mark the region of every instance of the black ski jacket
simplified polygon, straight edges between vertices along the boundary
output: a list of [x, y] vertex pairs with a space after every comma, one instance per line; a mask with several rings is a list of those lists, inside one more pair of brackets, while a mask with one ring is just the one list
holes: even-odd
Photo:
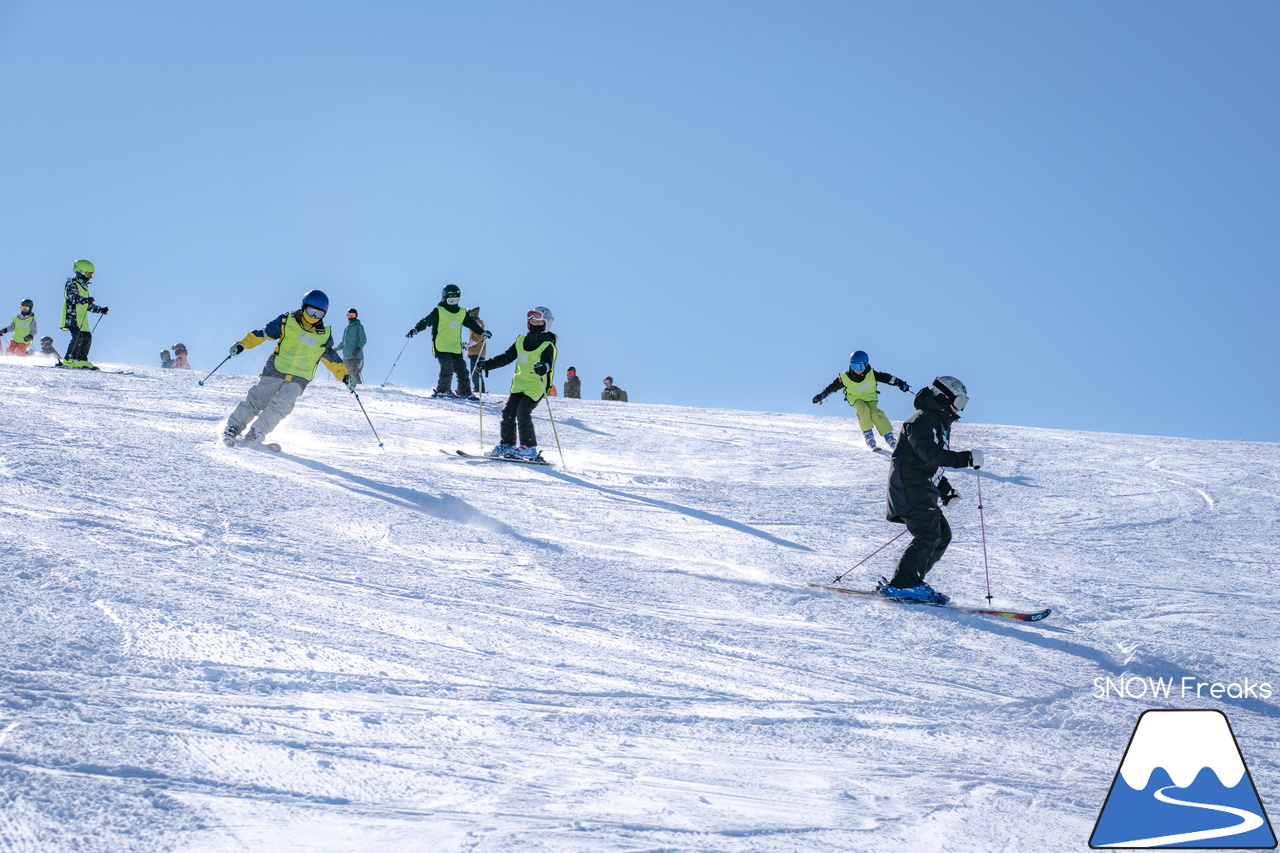
[[[887, 372], [872, 369], [878, 386], [881, 383], [900, 388], [904, 384], [902, 380]], [[839, 391], [843, 394], [843, 382], [838, 374], [835, 380], [819, 393], [819, 398], [824, 399], [828, 396]], [[852, 371], [845, 372], [854, 382], [859, 381]]]
[[936, 479], [940, 467], [957, 468], [971, 467], [972, 458], [969, 451], [953, 451], [949, 449], [950, 428], [959, 417], [940, 401], [931, 389], [926, 387], [918, 392], [913, 401], [918, 410], [903, 422], [900, 437], [891, 458], [891, 467], [888, 481], [886, 519], [892, 522], [903, 523], [906, 516], [918, 511], [936, 506], [940, 498], [940, 491], [948, 493], [952, 490], [944, 477]]
[[[544, 332], [529, 332], [525, 334], [524, 352], [533, 352], [546, 342], [551, 342], [552, 346], [543, 356], [543, 361], [549, 368], [553, 366], [556, 355], [556, 333]], [[501, 354], [478, 362], [480, 369], [487, 371], [505, 366], [515, 361], [518, 355], [515, 341], [509, 348]]]

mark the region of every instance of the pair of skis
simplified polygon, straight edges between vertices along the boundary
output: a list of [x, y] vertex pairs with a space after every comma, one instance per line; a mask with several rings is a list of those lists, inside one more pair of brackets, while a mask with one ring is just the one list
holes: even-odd
[[944, 604], [887, 597], [875, 591], [865, 590], [856, 590], [814, 583], [808, 583], [807, 587], [818, 592], [856, 597], [870, 597], [894, 603], [939, 607], [961, 612], [1027, 622], [1038, 622], [1050, 616], [1051, 608], [1027, 612], [957, 604], [950, 602]]
[[510, 462], [521, 464], [552, 467], [550, 463], [540, 456], [534, 459], [528, 459], [505, 456], [491, 456], [480, 454], [473, 454], [460, 450], [448, 451], [441, 448], [440, 452], [448, 456], [480, 461], [487, 461]]

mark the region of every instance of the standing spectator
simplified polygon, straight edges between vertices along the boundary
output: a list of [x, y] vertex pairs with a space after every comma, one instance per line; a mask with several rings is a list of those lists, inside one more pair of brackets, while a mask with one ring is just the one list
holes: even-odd
[[[434, 397], [447, 398], [461, 397], [478, 401], [479, 397], [472, 393], [466, 362], [462, 357], [463, 348], [461, 331], [464, 327], [480, 333], [487, 338], [490, 333], [463, 309], [458, 306], [460, 299], [460, 288], [451, 283], [442, 289], [441, 299], [437, 306], [405, 335], [411, 338], [428, 327], [433, 329], [432, 341], [433, 353], [441, 365]], [[452, 388], [453, 376], [457, 376], [458, 392], [454, 392]]]
[[367, 343], [367, 336], [359, 319], [357, 309], [351, 307], [347, 312], [348, 324], [344, 332], [342, 341], [335, 349], [343, 355], [343, 363], [350, 375], [354, 376], [357, 384], [362, 384], [361, 373], [364, 359], [363, 348]]
[[485, 388], [483, 372], [477, 366], [479, 361], [485, 358], [487, 353], [487, 337], [483, 334], [484, 323], [480, 318], [480, 307], [476, 306], [468, 310], [467, 314], [479, 324], [481, 331], [479, 332], [469, 328], [470, 335], [466, 347], [469, 364], [472, 386], [477, 393], [485, 393]]
[[167, 369], [171, 367], [173, 360], [170, 350], [166, 349], [161, 351], [160, 355], [161, 365], [162, 369]]
[[184, 344], [178, 343], [173, 347], [174, 357], [169, 367], [173, 369], [191, 369], [187, 359], [187, 349]]
[[89, 285], [95, 271], [94, 266], [91, 262], [82, 259], [74, 262], [73, 276], [67, 280], [64, 291], [62, 329], [71, 333], [71, 339], [65, 357], [59, 365], [66, 368], [97, 369], [88, 359], [92, 341], [92, 335], [88, 318], [89, 313], [108, 314], [108, 308], [97, 306], [93, 297], [89, 295]]
[[603, 381], [605, 386], [601, 394], [601, 400], [628, 402], [628, 397], [626, 391], [613, 385], [613, 378], [610, 376], [606, 376]]
[[566, 371], [565, 390], [564, 397], [578, 399], [581, 395], [581, 380], [577, 375], [575, 367], [570, 366]]
[[34, 305], [32, 300], [26, 299], [21, 302], [20, 313], [14, 316], [10, 324], [0, 331], [0, 336], [12, 333], [12, 339], [6, 351], [6, 355], [17, 355], [26, 356], [37, 331], [36, 315], [32, 312]]

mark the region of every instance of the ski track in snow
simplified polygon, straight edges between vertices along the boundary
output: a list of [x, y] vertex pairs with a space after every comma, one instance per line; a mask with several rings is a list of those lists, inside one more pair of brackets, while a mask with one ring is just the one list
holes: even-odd
[[[314, 383], [276, 434], [282, 455], [227, 449], [216, 436], [253, 378], [142, 368], [133, 376], [51, 371], [4, 359], [0, 505], [9, 569], [0, 575], [0, 851], [584, 851], [1083, 850], [1137, 715], [1148, 707], [1222, 707], [1250, 738], [1248, 760], [1264, 803], [1280, 794], [1280, 714], [1274, 700], [1097, 699], [1093, 679], [1124, 674], [1230, 682], [1274, 676], [1280, 456], [1276, 445], [1095, 434], [959, 423], [954, 446], [987, 451], [982, 487], [996, 606], [1054, 608], [1049, 621], [1029, 625], [810, 594], [805, 582], [828, 582], [900, 531], [883, 520], [885, 459], [867, 452], [848, 414], [836, 418], [553, 399], [567, 466], [562, 468], [544, 403], [534, 415], [551, 469], [460, 462], [437, 451], [481, 448], [477, 405], [431, 400], [415, 389], [363, 387], [360, 395], [386, 446], [380, 450], [351, 395], [330, 380]], [[930, 580], [962, 601], [981, 603], [985, 590], [974, 472], [955, 472], [954, 545]], [[892, 571], [899, 542], [844, 579], [859, 588]], [[495, 440], [501, 396], [484, 404], [486, 441]]]

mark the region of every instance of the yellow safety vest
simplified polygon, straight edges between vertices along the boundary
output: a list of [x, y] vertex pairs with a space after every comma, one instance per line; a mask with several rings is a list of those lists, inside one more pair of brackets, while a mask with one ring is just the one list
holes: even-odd
[[296, 376], [309, 381], [314, 378], [316, 367], [325, 350], [331, 334], [331, 326], [320, 326], [317, 331], [307, 331], [290, 312], [286, 318], [281, 339], [274, 355], [274, 367], [278, 371], [289, 376]]
[[852, 406], [856, 401], [873, 402], [878, 401], [878, 393], [874, 370], [869, 367], [864, 378], [861, 382], [854, 381], [849, 375], [847, 371], [840, 374], [840, 379], [844, 387], [847, 402]]
[[[89, 311], [89, 304], [85, 302], [75, 305], [75, 318], [77, 327], [82, 330], [86, 330], [88, 326], [87, 319]], [[66, 292], [64, 288], [63, 296], [62, 319], [60, 329], [69, 330], [66, 322], [67, 306]], [[88, 287], [80, 281], [75, 281], [80, 298], [87, 300], [89, 293]]]
[[463, 320], [466, 315], [466, 309], [459, 307], [453, 308], [443, 305], [437, 305], [438, 318], [433, 342], [436, 352], [461, 354], [463, 350], [462, 343], [462, 336]]
[[536, 401], [544, 397], [549, 378], [554, 372], [554, 362], [550, 373], [545, 376], [541, 376], [534, 372], [534, 366], [542, 360], [542, 356], [551, 342], [547, 341], [535, 350], [527, 352], [523, 349], [526, 336], [522, 335], [516, 339], [515, 348], [517, 353], [516, 370], [512, 380], [511, 393], [523, 393]]
[[15, 315], [12, 324], [13, 328], [12, 335], [13, 340], [24, 343], [29, 343], [33, 336], [30, 330], [31, 324], [37, 319], [33, 313], [24, 318], [22, 315]]

